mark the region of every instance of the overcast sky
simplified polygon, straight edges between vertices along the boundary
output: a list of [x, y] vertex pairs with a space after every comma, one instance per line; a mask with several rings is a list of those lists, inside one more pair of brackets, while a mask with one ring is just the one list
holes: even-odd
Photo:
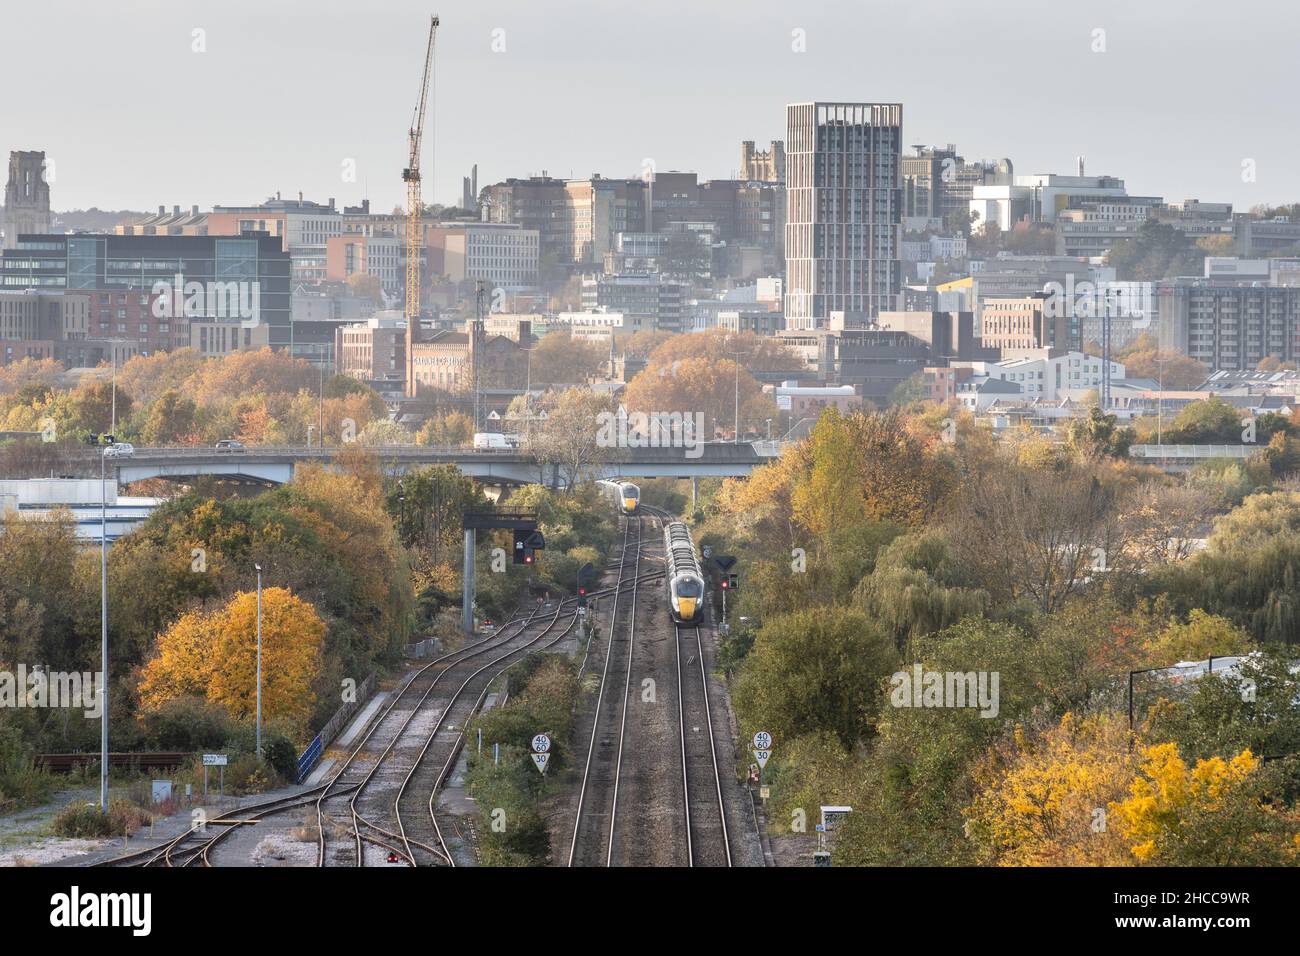
[[[44, 149], [54, 162], [53, 208], [123, 208], [254, 203], [276, 192], [353, 205], [367, 195], [382, 210], [404, 202], [401, 174], [430, 11], [440, 14], [431, 133], [424, 148], [425, 201], [458, 202], [462, 175], [477, 161], [480, 186], [514, 175], [634, 176], [648, 157], [661, 169], [695, 170], [704, 178], [729, 177], [737, 167], [740, 140], [784, 138], [784, 104], [809, 99], [903, 102], [905, 143], [954, 143], [967, 159], [1010, 157], [1018, 173], [1074, 172], [1076, 155], [1085, 154], [1089, 173], [1123, 177], [1131, 194], [1234, 202], [1238, 207], [1300, 200], [1299, 5], [1291, 0], [979, 0], [745, 0], [539, 0], [110, 0], [40, 0], [4, 10], [7, 92], [0, 110], [0, 149]], [[192, 52], [194, 29], [205, 30], [206, 53]], [[1254, 160], [1255, 182], [1242, 181], [1244, 160]], [[342, 178], [347, 160], [355, 160], [355, 183]], [[802, 30], [806, 52], [794, 52], [794, 30]]]

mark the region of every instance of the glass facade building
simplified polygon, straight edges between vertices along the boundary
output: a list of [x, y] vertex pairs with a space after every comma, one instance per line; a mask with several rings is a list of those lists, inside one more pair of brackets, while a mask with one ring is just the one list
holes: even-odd
[[0, 255], [0, 291], [18, 291], [119, 292], [150, 296], [161, 283], [181, 294], [199, 282], [205, 292], [198, 312], [186, 311], [190, 324], [236, 315], [267, 326], [267, 339], [272, 348], [288, 348], [292, 346], [290, 259], [279, 238], [259, 233], [233, 237], [206, 236], [20, 235], [16, 247]]

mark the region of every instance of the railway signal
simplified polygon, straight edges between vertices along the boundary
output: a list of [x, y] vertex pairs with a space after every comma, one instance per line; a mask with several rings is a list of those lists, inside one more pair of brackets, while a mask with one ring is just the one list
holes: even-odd
[[513, 537], [513, 561], [517, 564], [531, 565], [535, 563], [535, 551], [545, 549], [545, 538], [540, 530], [515, 530]]
[[587, 600], [588, 586], [592, 577], [594, 576], [595, 570], [592, 564], [589, 562], [583, 565], [579, 570], [577, 574], [577, 584], [578, 606], [584, 609], [587, 605]]

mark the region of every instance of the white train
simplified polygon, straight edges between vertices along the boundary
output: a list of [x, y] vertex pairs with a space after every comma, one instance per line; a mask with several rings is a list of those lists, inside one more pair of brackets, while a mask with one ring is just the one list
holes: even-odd
[[665, 527], [665, 543], [667, 559], [666, 574], [672, 617], [676, 622], [688, 624], [696, 623], [701, 619], [704, 591], [704, 579], [688, 526], [681, 522], [670, 522]]
[[638, 513], [640, 500], [640, 491], [638, 486], [632, 483], [601, 480], [599, 484], [605, 492], [615, 503], [621, 513], [627, 515], [633, 515]]

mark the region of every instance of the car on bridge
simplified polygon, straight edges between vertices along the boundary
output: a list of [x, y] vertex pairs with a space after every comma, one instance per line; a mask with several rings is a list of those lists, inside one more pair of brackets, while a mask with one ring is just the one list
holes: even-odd
[[131, 458], [134, 454], [134, 448], [133, 444], [126, 442], [120, 442], [109, 445], [104, 448], [104, 456], [108, 458]]
[[217, 452], [222, 453], [242, 453], [246, 451], [246, 447], [243, 443], [233, 439], [224, 439], [217, 442], [214, 447]]

